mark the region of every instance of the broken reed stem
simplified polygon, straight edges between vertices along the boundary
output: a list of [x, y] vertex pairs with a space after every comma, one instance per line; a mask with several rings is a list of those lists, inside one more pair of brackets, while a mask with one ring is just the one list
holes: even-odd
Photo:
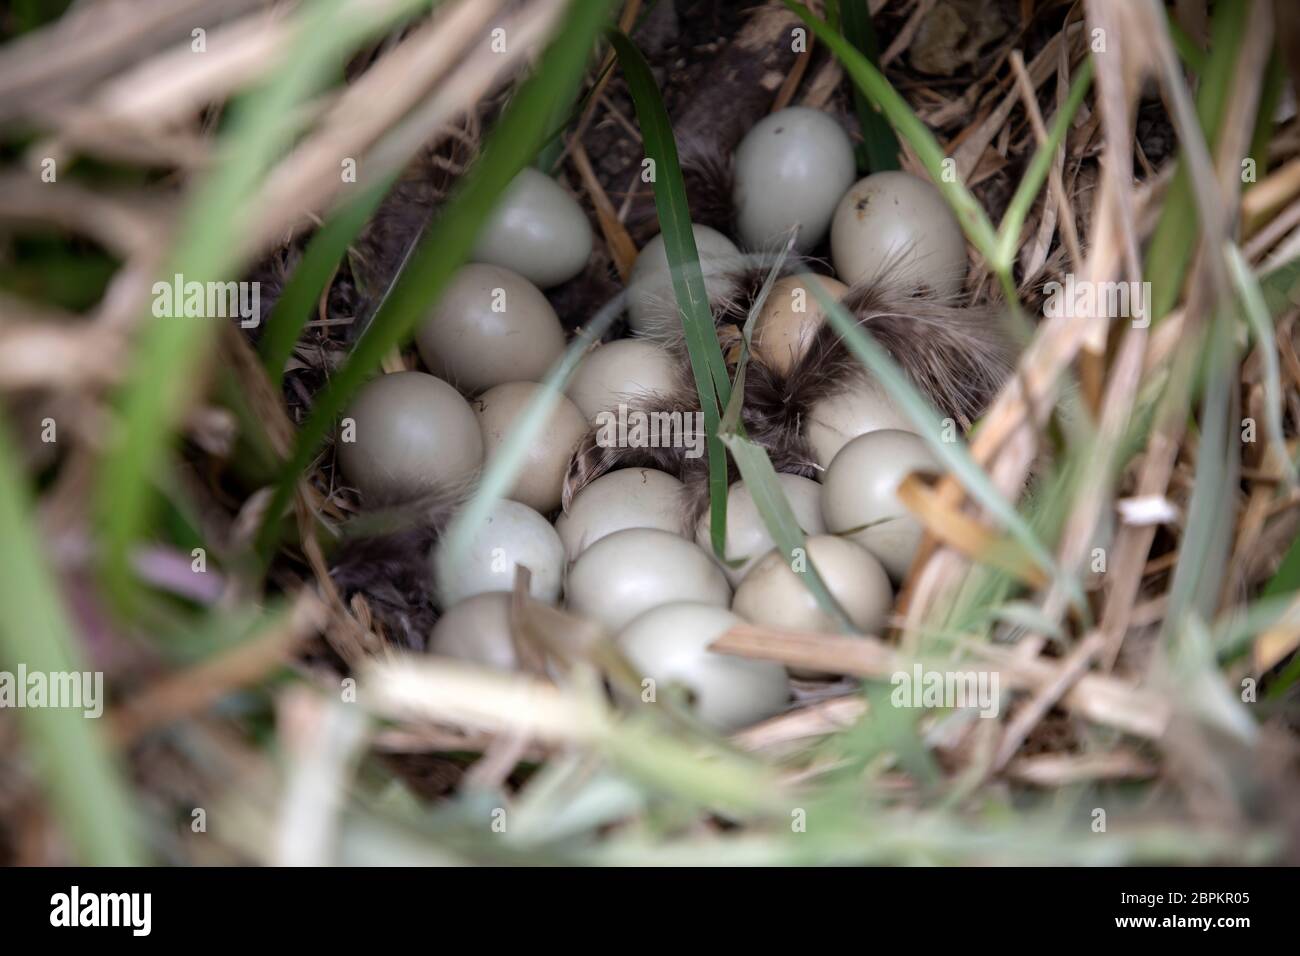
[[[748, 625], [735, 626], [711, 645], [711, 650], [743, 657], [776, 661], [790, 667], [833, 672], [865, 678], [888, 679], [918, 663], [933, 671], [978, 668], [999, 676], [1000, 683], [1009, 689], [1039, 692], [1061, 680], [1063, 671], [1071, 666], [1042, 659], [1029, 660], [988, 645], [965, 644], [965, 649], [985, 659], [984, 663], [929, 660], [901, 654], [875, 636], [850, 637], [812, 633], [778, 632]], [[1161, 738], [1170, 718], [1172, 708], [1161, 696], [1131, 686], [1115, 678], [1085, 673], [1061, 699], [1061, 706], [1084, 719], [1148, 739]]]

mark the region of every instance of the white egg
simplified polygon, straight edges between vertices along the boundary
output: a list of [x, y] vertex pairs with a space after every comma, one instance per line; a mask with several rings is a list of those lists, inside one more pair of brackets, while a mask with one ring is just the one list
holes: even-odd
[[753, 126], [738, 145], [735, 156], [734, 198], [739, 236], [745, 247], [758, 250], [783, 245], [792, 227], [800, 226], [795, 248], [806, 253], [815, 247], [825, 235], [840, 199], [855, 179], [855, 159], [852, 144], [844, 129], [825, 112], [804, 107], [789, 107], [769, 115]]
[[619, 404], [635, 405], [649, 395], [662, 394], [674, 391], [678, 384], [678, 363], [665, 348], [647, 340], [636, 338], [625, 338], [598, 345], [581, 360], [568, 385], [567, 394], [589, 420], [593, 420], [599, 412], [616, 410]]
[[[628, 283], [628, 320], [633, 330], [645, 334], [675, 335], [680, 331], [681, 323], [663, 238], [659, 234], [645, 245], [634, 264]], [[744, 264], [739, 250], [726, 236], [707, 226], [692, 223], [692, 227], [708, 298], [713, 301], [731, 294], [735, 288], [734, 273]]]
[[[522, 467], [508, 496], [546, 515], [559, 507], [564, 479], [573, 451], [588, 429], [588, 423], [577, 407], [566, 397], [558, 395], [558, 402], [547, 421], [543, 435], [529, 445]], [[485, 463], [491, 463], [527, 408], [543, 390], [543, 385], [529, 382], [511, 382], [488, 389], [471, 404], [482, 430]]]
[[723, 608], [697, 603], [678, 602], [657, 607], [635, 618], [620, 633], [617, 644], [642, 676], [655, 682], [656, 698], [674, 684], [687, 690], [694, 714], [706, 725], [721, 732], [731, 732], [783, 711], [791, 690], [784, 668], [773, 662], [741, 658], [709, 651], [709, 645], [742, 621], [739, 617]]
[[501, 266], [513, 270], [544, 290], [578, 275], [586, 266], [592, 254], [593, 236], [589, 221], [576, 200], [552, 178], [532, 167], [527, 167], [516, 176], [481, 229], [471, 257], [474, 261]]
[[498, 266], [477, 263], [464, 266], [454, 276], [427, 320], [416, 330], [416, 342], [423, 361], [433, 371], [470, 394], [506, 382], [541, 379], [562, 354], [566, 339], [557, 315], [544, 295], [521, 275]]
[[660, 529], [636, 528], [615, 532], [599, 540], [584, 551], [570, 569], [567, 581], [567, 605], [574, 611], [604, 626], [612, 632], [617, 631], [638, 615], [663, 604], [679, 601], [692, 601], [725, 608], [730, 600], [731, 590], [724, 575], [706, 552], [681, 536]]
[[[722, 564], [723, 570], [733, 587], [739, 584], [749, 570], [775, 546], [749, 489], [742, 480], [731, 485], [728, 492], [725, 551], [728, 562], [742, 561], [738, 567]], [[821, 486], [816, 482], [798, 475], [779, 473], [777, 479], [801, 529], [807, 535], [820, 534], [825, 530], [821, 513]], [[706, 511], [697, 524], [695, 541], [711, 555], [711, 514]]]
[[849, 288], [835, 279], [809, 274], [785, 276], [774, 283], [755, 321], [751, 341], [752, 351], [757, 358], [769, 367], [783, 374], [787, 373], [806, 352], [826, 318], [820, 300], [811, 285], [816, 284], [834, 300], [840, 300]]
[[568, 560], [572, 561], [594, 543], [613, 533], [633, 528], [651, 528], [682, 534], [683, 485], [679, 480], [661, 471], [645, 468], [625, 468], [605, 474], [586, 485], [573, 499], [567, 512], [557, 518], [555, 526], [565, 547]]
[[[542, 601], [553, 604], [560, 595], [564, 565], [564, 547], [553, 527], [536, 511], [516, 501], [504, 500], [497, 502], [476, 535], [464, 561], [455, 567], [445, 568], [447, 574], [438, 582], [442, 605], [449, 608], [478, 593], [513, 590], [516, 565], [528, 567], [531, 572], [530, 595]], [[439, 544], [437, 554], [440, 559], [447, 542], [445, 537]], [[445, 566], [446, 561], [436, 560], [435, 567]]]
[[512, 636], [509, 618], [511, 595], [505, 592], [485, 592], [470, 597], [458, 603], [445, 612], [433, 628], [428, 641], [428, 651], [433, 654], [475, 662], [497, 670], [516, 670], [518, 663], [516, 649]]
[[883, 429], [912, 430], [910, 422], [898, 409], [884, 390], [866, 381], [858, 381], [847, 388], [835, 392], [814, 403], [803, 425], [803, 430], [817, 464], [824, 469], [828, 467], [843, 446], [860, 435]]
[[941, 194], [931, 183], [898, 170], [874, 174], [858, 181], [840, 200], [831, 228], [831, 252], [836, 271], [841, 280], [851, 284], [868, 279], [880, 279], [892, 286], [906, 291], [926, 287], [945, 296], [960, 292], [967, 269], [966, 246], [959, 224]]
[[896, 497], [898, 484], [911, 472], [934, 473], [943, 471], [942, 465], [920, 437], [910, 432], [894, 430], [879, 430], [857, 437], [845, 445], [833, 460], [824, 478], [822, 506], [827, 529], [833, 533], [845, 533], [873, 553], [896, 581], [901, 581], [911, 566], [923, 533], [921, 526]]
[[[865, 549], [852, 541], [830, 535], [816, 535], [807, 539], [807, 558], [816, 568], [831, 594], [837, 600], [855, 628], [866, 633], [878, 632], [886, 622], [892, 603], [892, 592], [887, 574], [877, 559]], [[757, 563], [737, 589], [732, 610], [754, 624], [775, 629], [812, 632], [834, 632], [838, 630], [833, 617], [821, 609], [811, 592], [780, 551], [773, 549]]]
[[369, 504], [381, 504], [413, 498], [431, 492], [453, 490], [471, 480], [483, 462], [483, 443], [473, 412], [463, 397], [449, 384], [433, 376], [413, 371], [378, 376], [363, 386], [344, 415], [337, 445], [338, 462], [346, 479], [358, 488]]

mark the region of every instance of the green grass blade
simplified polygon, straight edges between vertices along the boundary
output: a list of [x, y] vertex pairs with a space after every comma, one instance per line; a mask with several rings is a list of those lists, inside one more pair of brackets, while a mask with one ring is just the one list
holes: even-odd
[[281, 384], [285, 368], [306, 322], [348, 248], [390, 189], [396, 177], [386, 177], [381, 181], [367, 188], [336, 211], [313, 237], [270, 314], [258, 348], [270, 382], [277, 387]]
[[916, 427], [917, 434], [974, 499], [1002, 523], [1031, 559], [1053, 579], [1080, 609], [1085, 608], [1085, 601], [1078, 581], [1065, 574], [1025, 519], [999, 492], [987, 475], [975, 462], [961, 443], [942, 441], [943, 425], [934, 410], [883, 348], [817, 283], [812, 288], [825, 314], [853, 353], [875, 377], [897, 406]]
[[506, 496], [523, 468], [529, 451], [544, 435], [550, 415], [563, 395], [567, 382], [589, 347], [598, 341], [622, 311], [624, 300], [622, 296], [605, 306], [589, 321], [541, 383], [544, 387], [526, 407], [484, 471], [470, 500], [456, 515], [445, 534], [443, 547], [438, 551], [437, 580], [448, 580], [455, 568], [463, 565], [475, 539], [495, 504]]
[[807, 569], [796, 572], [822, 609], [834, 619], [838, 627], [846, 633], [857, 633], [840, 604], [832, 595], [807, 552], [805, 537], [777, 479], [777, 474], [765, 450], [743, 435], [735, 432], [722, 434], [722, 440], [736, 462], [747, 487], [770, 535], [791, 568], [795, 568], [796, 552], [807, 559], [798, 563]]
[[609, 35], [632, 96], [647, 155], [655, 162], [654, 188], [655, 202], [676, 297], [683, 324], [690, 363], [705, 420], [709, 465], [711, 541], [715, 554], [722, 556], [725, 548], [727, 471], [725, 451], [719, 439], [720, 413], [730, 402], [730, 381], [717, 337], [691, 225], [691, 218], [670, 121], [649, 66], [633, 43], [622, 32], [612, 31]]
[[1013, 262], [1023, 226], [1031, 207], [1048, 175], [1056, 152], [1060, 147], [1091, 84], [1093, 73], [1093, 65], [1090, 59], [1084, 61], [1074, 78], [1065, 103], [1054, 118], [1047, 141], [1038, 148], [1007, 209], [998, 231], [998, 263], [1001, 268], [1009, 268]]
[[1275, 330], [1260, 285], [1239, 248], [1234, 243], [1226, 243], [1225, 250], [1230, 275], [1236, 285], [1242, 308], [1259, 348], [1264, 373], [1266, 430], [1283, 469], [1284, 478], [1294, 487], [1297, 482], [1296, 468], [1287, 450], [1282, 420], [1284, 403], [1280, 368], [1277, 351], [1274, 347]]
[[857, 86], [884, 115], [901, 138], [906, 141], [924, 165], [934, 184], [946, 197], [967, 237], [991, 264], [995, 261], [997, 238], [989, 219], [976, 199], [954, 176], [945, 175], [943, 150], [934, 136], [887, 80], [863, 55], [826, 23], [815, 16], [803, 5], [792, 0], [783, 0], [786, 6], [798, 15], [831, 50], [841, 62]]
[[[742, 347], [731, 398], [721, 424], [721, 439], [735, 461], [770, 536], [785, 557], [789, 566], [794, 569], [796, 551], [807, 558], [805, 538], [781, 486], [766, 450], [746, 437], [741, 419], [744, 391], [744, 379], [749, 359], [753, 329], [789, 253], [788, 245], [771, 264], [767, 275], [749, 311], [742, 333]], [[857, 633], [841, 606], [831, 593], [812, 561], [799, 561], [806, 569], [796, 573], [821, 607], [844, 633]]]
[[[1177, 302], [1195, 242], [1198, 236], [1196, 206], [1192, 192], [1191, 176], [1184, 161], [1180, 159], [1146, 257], [1146, 276], [1152, 287], [1152, 321], [1159, 321]], [[1198, 117], [1212, 154], [1225, 111], [1237, 58], [1236, 51], [1240, 48], [1250, 7], [1245, 3], [1224, 3], [1216, 7], [1208, 58], [1200, 75], [1197, 108]]]
[[[214, 171], [198, 188], [184, 216], [175, 254], [163, 274], [201, 282], [222, 279], [238, 268], [236, 231], [241, 228], [242, 212], [268, 169], [285, 153], [291, 132], [283, 120], [326, 83], [355, 46], [424, 4], [423, 0], [408, 0], [379, 18], [371, 10], [344, 16], [341, 0], [321, 0], [302, 10], [292, 50], [265, 87], [243, 99], [233, 111], [230, 132], [223, 141]], [[137, 586], [127, 557], [146, 527], [154, 501], [154, 479], [171, 448], [173, 427], [192, 400], [199, 364], [220, 320], [191, 318], [175, 314], [152, 319], [145, 327], [117, 404], [117, 414], [96, 492], [96, 515], [102, 535], [101, 574], [108, 592], [123, 606], [130, 606]]]
[[556, 103], [570, 84], [573, 74], [583, 69], [590, 46], [606, 17], [609, 0], [573, 0], [563, 27], [545, 50], [534, 73], [522, 84], [500, 119], [479, 161], [469, 170], [454, 196], [420, 241], [378, 312], [356, 345], [349, 360], [317, 396], [313, 411], [301, 429], [292, 457], [286, 465], [257, 538], [258, 552], [268, 557], [279, 533], [278, 517], [289, 503], [294, 487], [350, 399], [392, 348], [405, 340], [435, 302], [458, 267], [467, 259], [481, 226], [510, 182], [534, 157], [543, 140]]
[[1169, 594], [1165, 625], [1166, 636], [1172, 636], [1193, 614], [1207, 620], [1216, 605], [1232, 535], [1232, 511], [1223, 504], [1231, 500], [1237, 486], [1238, 439], [1229, 420], [1233, 383], [1236, 355], [1229, 323], [1221, 316], [1216, 315], [1207, 346], [1213, 362], [1202, 399], [1199, 421], [1200, 431], [1193, 489], [1187, 508], [1187, 521]]
[[[88, 865], [131, 865], [143, 862], [134, 839], [134, 826], [126, 785], [115, 767], [100, 724], [76, 710], [29, 706], [18, 711], [28, 750], [80, 863]], [[6, 429], [0, 422], [0, 551], [0, 599], [6, 611], [0, 617], [0, 660], [12, 674], [22, 664], [29, 673], [78, 673], [87, 670], [60, 595], [58, 583], [41, 558], [43, 538], [31, 518], [34, 508]]]
[[[856, 85], [854, 86], [854, 100], [864, 142], [858, 149], [859, 170], [870, 173], [899, 169], [899, 143], [891, 126]], [[867, 2], [849, 2], [842, 7], [839, 27], [843, 37], [879, 70], [879, 48], [870, 11]]]

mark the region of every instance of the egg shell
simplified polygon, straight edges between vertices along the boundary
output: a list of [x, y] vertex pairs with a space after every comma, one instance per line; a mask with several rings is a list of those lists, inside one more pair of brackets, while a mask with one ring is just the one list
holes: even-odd
[[[721, 566], [733, 587], [739, 584], [749, 570], [775, 546], [747, 485], [742, 480], [732, 484], [728, 490], [725, 551], [728, 561], [744, 560], [737, 568], [725, 563]], [[821, 513], [821, 486], [816, 482], [798, 475], [779, 473], [777, 479], [804, 535], [820, 534], [825, 530]], [[698, 544], [711, 554], [711, 515], [706, 511], [697, 524], [695, 537]]]
[[494, 669], [508, 671], [518, 669], [517, 655], [511, 632], [509, 617], [511, 595], [506, 592], [486, 592], [474, 595], [458, 603], [445, 612], [431, 631], [428, 643], [428, 651], [433, 654], [475, 662]]
[[724, 608], [689, 602], [677, 602], [654, 608], [638, 616], [624, 628], [617, 639], [621, 650], [642, 676], [655, 682], [656, 699], [669, 686], [677, 683], [689, 691], [694, 714], [706, 725], [725, 734], [781, 712], [789, 699], [790, 687], [784, 668], [772, 662], [740, 658], [707, 650], [711, 644], [742, 620]]
[[[630, 274], [628, 285], [628, 320], [632, 329], [643, 334], [676, 335], [680, 332], [681, 324], [663, 237], [658, 234], [642, 248]], [[735, 288], [734, 271], [742, 267], [743, 260], [736, 245], [722, 233], [702, 224], [691, 224], [708, 297], [713, 301], [731, 294]]]
[[555, 527], [565, 545], [567, 560], [573, 561], [590, 546], [612, 533], [633, 528], [653, 528], [676, 534], [682, 534], [683, 483], [662, 471], [645, 468], [625, 468], [605, 474], [591, 482], [575, 495], [567, 512], [557, 518]]
[[839, 300], [849, 289], [836, 279], [808, 274], [784, 276], [774, 283], [755, 321], [751, 342], [754, 355], [770, 368], [785, 375], [804, 354], [826, 319], [820, 301], [812, 286], [817, 285], [834, 300]]
[[514, 179], [481, 229], [471, 257], [474, 261], [508, 268], [543, 289], [562, 283], [582, 272], [590, 259], [593, 246], [593, 235], [589, 221], [576, 200], [555, 180], [534, 168], [526, 166]]
[[844, 128], [825, 112], [805, 107], [789, 107], [771, 114], [755, 124], [739, 143], [735, 155], [733, 200], [737, 211], [737, 227], [740, 240], [748, 248], [758, 250], [784, 245], [793, 226], [799, 226], [795, 249], [807, 253], [824, 238], [841, 197], [854, 181], [856, 164], [852, 144]]
[[555, 311], [542, 293], [521, 275], [499, 266], [477, 263], [460, 268], [427, 319], [416, 331], [416, 341], [423, 362], [434, 372], [470, 394], [507, 382], [541, 379], [561, 356], [565, 346], [565, 335]]
[[804, 435], [808, 442], [815, 462], [823, 469], [827, 468], [844, 445], [860, 435], [883, 429], [911, 431], [912, 427], [909, 421], [896, 406], [884, 390], [867, 381], [858, 381], [845, 389], [837, 391], [817, 401], [810, 410], [803, 427]]
[[[519, 472], [508, 496], [546, 515], [560, 506], [564, 477], [573, 451], [587, 430], [588, 423], [576, 406], [564, 396], [557, 396], [558, 400], [547, 421], [543, 435], [529, 445]], [[545, 388], [540, 384], [528, 382], [512, 382], [490, 388], [471, 403], [482, 432], [485, 463], [491, 463], [527, 408]]]
[[583, 357], [570, 380], [566, 393], [590, 421], [601, 412], [616, 410], [620, 403], [634, 406], [647, 396], [672, 392], [678, 384], [677, 363], [665, 348], [648, 340], [636, 338], [624, 338], [599, 345]]
[[410, 371], [380, 376], [363, 385], [345, 413], [337, 447], [338, 462], [347, 480], [357, 488], [370, 505], [410, 499], [424, 494], [455, 489], [471, 480], [483, 462], [483, 442], [473, 411], [463, 397], [448, 383], [425, 373]]
[[838, 204], [831, 227], [831, 252], [837, 275], [848, 284], [878, 279], [898, 289], [928, 288], [942, 295], [954, 295], [961, 290], [967, 267], [965, 243], [959, 224], [939, 191], [931, 183], [899, 170], [873, 174], [855, 183]]
[[850, 537], [875, 555], [895, 581], [901, 581], [910, 567], [922, 536], [922, 527], [897, 498], [896, 490], [903, 477], [914, 471], [926, 473], [943, 472], [942, 465], [920, 437], [912, 433], [896, 430], [879, 430], [857, 437], [845, 445], [833, 460], [824, 478], [822, 504], [826, 527], [833, 533], [847, 533], [856, 528]]
[[664, 604], [680, 601], [692, 601], [725, 608], [730, 600], [731, 590], [724, 575], [707, 553], [682, 536], [658, 529], [638, 528], [615, 532], [596, 542], [584, 551], [570, 569], [566, 583], [568, 608], [616, 632], [641, 613]]
[[[496, 503], [476, 535], [463, 562], [448, 569], [443, 579], [437, 582], [442, 605], [449, 608], [474, 595], [487, 592], [513, 590], [516, 565], [526, 566], [531, 570], [530, 595], [549, 604], [556, 602], [561, 592], [564, 564], [564, 549], [557, 533], [541, 514], [523, 504], [510, 500], [501, 500]], [[446, 538], [438, 546], [436, 557], [441, 558]], [[434, 569], [446, 563], [435, 559]]]
[[[864, 548], [852, 541], [830, 535], [816, 535], [806, 539], [806, 556], [816, 568], [830, 592], [838, 601], [855, 628], [866, 633], [878, 632], [886, 621], [892, 604], [892, 592], [887, 574], [878, 560]], [[775, 629], [815, 632], [833, 632], [837, 630], [834, 619], [820, 608], [812, 594], [781, 552], [774, 549], [762, 558], [746, 576], [737, 590], [731, 610], [754, 624]]]

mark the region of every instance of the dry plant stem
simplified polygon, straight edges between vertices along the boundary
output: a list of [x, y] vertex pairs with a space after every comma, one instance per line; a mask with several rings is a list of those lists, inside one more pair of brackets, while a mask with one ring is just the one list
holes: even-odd
[[894, 40], [881, 55], [879, 65], [882, 69], [908, 49], [920, 26], [936, 5], [936, 0], [920, 0], [906, 22], [898, 32]]
[[[901, 653], [873, 636], [846, 637], [811, 633], [778, 632], [745, 625], [733, 627], [710, 646], [711, 651], [780, 662], [785, 665], [886, 680], [899, 671], [907, 672], [917, 659]], [[1116, 728], [1140, 737], [1157, 740], [1164, 732], [1171, 712], [1168, 703], [1159, 696], [1129, 686], [1113, 678], [1085, 674], [1063, 697], [1061, 706], [1093, 722]], [[988, 661], [987, 671], [998, 673], [1002, 685], [1012, 689], [1038, 690], [1060, 679], [1062, 666], [1047, 661], [1022, 659], [1012, 652], [981, 644], [969, 644], [966, 649]], [[935, 669], [950, 668], [950, 664], [939, 664]]]
[[787, 107], [792, 100], [811, 60], [814, 48], [813, 39], [809, 36], [807, 48], [799, 54], [784, 81], [773, 102], [770, 112], [774, 113]]
[[801, 101], [801, 105], [814, 109], [823, 109], [839, 87], [843, 79], [843, 71], [837, 59], [829, 57], [815, 75]]
[[51, 25], [17, 41], [0, 55], [0, 123], [21, 115], [40, 118], [56, 103], [84, 99], [84, 93], [113, 73], [147, 58], [153, 50], [184, 37], [187, 43], [195, 24], [215, 24], [270, 4], [271, 0], [129, 0], [123, 3], [83, 3]]
[[638, 253], [634, 242], [618, 217], [618, 213], [599, 182], [585, 149], [579, 140], [570, 139], [568, 143], [569, 156], [573, 163], [593, 204], [602, 233], [621, 280], [626, 284]]
[[367, 723], [359, 710], [341, 703], [332, 697], [320, 697], [304, 687], [293, 687], [279, 698], [277, 720], [288, 764], [288, 772], [275, 833], [273, 864], [285, 866], [326, 866], [332, 862], [338, 818], [345, 805], [348, 785], [368, 737]]
[[[565, 149], [557, 160], [557, 167], [567, 159], [569, 150], [573, 144], [582, 142], [593, 118], [597, 107], [602, 104], [605, 89], [615, 73], [612, 68], [615, 61], [615, 55], [611, 49], [604, 57], [596, 73], [600, 78], [587, 96], [587, 101], [577, 122], [567, 138]], [[618, 30], [627, 36], [631, 34], [641, 9], [641, 0], [626, 0], [618, 22]]]
[[292, 610], [284, 624], [196, 666], [172, 676], [137, 694], [110, 715], [113, 739], [122, 747], [128, 747], [144, 733], [180, 719], [206, 710], [231, 691], [255, 684], [286, 663], [295, 649], [323, 625], [325, 616], [323, 607], [313, 595], [303, 590], [298, 596]]
[[[1055, 216], [1059, 217], [1062, 238], [1066, 245], [1071, 263], [1076, 265], [1082, 261], [1072, 207], [1063, 183], [1063, 167], [1065, 155], [1065, 142], [1058, 147], [1049, 175], [1049, 187], [1056, 209]], [[1030, 118], [1036, 140], [1040, 147], [1048, 140], [1049, 134], [1038, 106], [1036, 92], [1019, 49], [1011, 52], [1010, 61], [1026, 111]], [[1064, 105], [1069, 83], [1064, 67], [1068, 60], [1062, 47], [1061, 68], [1057, 77], [1057, 109]], [[1049, 232], [1046, 237], [1040, 235], [1043, 249], [1042, 258], [1046, 258], [1046, 246], [1051, 237]], [[1025, 270], [1025, 276], [1032, 277], [1043, 264], [1039, 262], [1034, 268]], [[1044, 222], [1049, 223], [1054, 221], [1044, 203]]]
[[1107, 752], [1077, 756], [1061, 754], [1050, 754], [1014, 760], [1005, 768], [1005, 776], [1019, 782], [1047, 788], [1057, 788], [1102, 781], [1153, 778], [1160, 771], [1157, 765], [1131, 751], [1115, 750]]
[[[385, 86], [365, 84], [370, 72], [350, 87], [325, 125], [273, 171], [260, 195], [249, 207], [258, 211], [248, 246], [256, 249], [303, 224], [303, 211], [323, 209], [344, 187], [338, 169], [342, 157], [360, 157], [373, 145], [370, 161], [360, 164], [368, 177], [381, 178], [398, 170], [430, 136], [440, 131], [494, 88], [512, 78], [520, 65], [532, 58], [564, 9], [563, 0], [538, 0], [502, 25], [512, 39], [505, 54], [465, 57], [464, 50], [480, 37], [473, 27], [481, 20], [485, 6], [475, 2], [472, 15], [458, 9], [445, 15], [457, 14], [455, 31], [449, 28], [407, 39], [421, 41], [420, 48], [400, 57], [401, 64], [417, 56], [428, 87], [434, 91], [388, 134], [379, 138], [405, 111], [375, 109], [375, 99], [386, 99]], [[410, 83], [409, 79], [401, 76], [389, 82]]]
[[168, 230], [168, 220], [156, 200], [144, 194], [114, 194], [101, 190], [90, 190], [69, 182], [40, 185], [36, 177], [27, 173], [7, 173], [0, 177], [0, 221], [57, 226], [92, 238], [123, 259], [155, 250], [160, 235]]
[[[1118, 658], [1142, 583], [1141, 570], [1154, 540], [1157, 527], [1153, 525], [1125, 526], [1120, 529], [1114, 546], [1100, 629], [1106, 641], [1101, 663], [1104, 670], [1112, 670]], [[1139, 496], [1163, 495], [1167, 489], [1177, 460], [1186, 423], [1184, 395], [1189, 385], [1191, 355], [1185, 350], [1176, 366], [1142, 462], [1135, 493]], [[1199, 303], [1194, 299], [1184, 314], [1200, 325]]]
[[814, 737], [824, 736], [844, 730], [856, 723], [867, 711], [867, 703], [859, 693], [821, 701], [769, 719], [732, 736], [732, 743], [744, 750], [763, 752], [787, 744]]
[[176, 46], [113, 78], [80, 107], [72, 109], [61, 131], [70, 138], [85, 142], [94, 131], [131, 130], [135, 129], [161, 131], [178, 126], [209, 104], [221, 101], [263, 79], [274, 64], [282, 62], [295, 37], [294, 22], [281, 7], [253, 13], [226, 26], [209, 31], [204, 55], [195, 55], [189, 35], [183, 38]]
[[1294, 159], [1268, 175], [1242, 196], [1241, 208], [1244, 234], [1254, 235], [1270, 214], [1292, 201], [1300, 194], [1300, 159]]
[[1057, 676], [1053, 681], [1040, 689], [1006, 726], [992, 764], [992, 770], [1002, 770], [1016, 754], [1032, 730], [1061, 699], [1087, 672], [1103, 643], [1100, 634], [1094, 632], [1078, 645], [1066, 659]]
[[[345, 186], [339, 167], [344, 158], [359, 159], [389, 130], [433, 89], [437, 82], [448, 75], [476, 41], [485, 40], [485, 32], [502, 6], [500, 0], [475, 3], [464, 0], [446, 7], [386, 54], [340, 95], [315, 132], [306, 139], [269, 173], [251, 210], [258, 210], [253, 221], [260, 224], [249, 241], [251, 252], [288, 226], [296, 224], [304, 211], [323, 209]], [[506, 60], [510, 53], [488, 59]]]
[[931, 536], [970, 559], [987, 563], [1008, 572], [1032, 587], [1041, 587], [1047, 583], [1047, 576], [1037, 565], [1025, 560], [1012, 560], [1007, 557], [1010, 552], [1010, 542], [999, 538], [984, 525], [943, 501], [939, 495], [933, 492], [917, 474], [911, 474], [901, 483], [897, 492], [899, 500], [917, 519]]
[[[1113, 237], [1122, 243], [1124, 271], [1129, 282], [1141, 279], [1141, 269], [1134, 220], [1132, 151], [1126, 146], [1132, 139], [1132, 106], [1148, 66], [1143, 26], [1152, 27], [1151, 23], [1143, 24], [1139, 10], [1125, 0], [1088, 0], [1086, 6], [1090, 29], [1101, 29], [1107, 45], [1105, 54], [1092, 57], [1096, 67], [1097, 101], [1107, 145], [1101, 172], [1113, 182], [1112, 199], [1117, 205], [1115, 217], [1118, 235]], [[1099, 355], [1105, 351], [1104, 337], [1089, 350]]]
[[[1012, 87], [1004, 96], [1000, 104], [977, 126], [971, 128], [952, 155], [956, 161], [958, 176], [969, 185], [976, 168], [984, 157], [986, 151], [1006, 125], [1011, 113], [1020, 98], [1018, 90]], [[1052, 74], [1063, 44], [1068, 48], [1073, 44], [1074, 38], [1083, 31], [1083, 23], [1076, 23], [1051, 38], [1030, 62], [1028, 70], [1032, 83], [1035, 88], [1043, 82]]]

